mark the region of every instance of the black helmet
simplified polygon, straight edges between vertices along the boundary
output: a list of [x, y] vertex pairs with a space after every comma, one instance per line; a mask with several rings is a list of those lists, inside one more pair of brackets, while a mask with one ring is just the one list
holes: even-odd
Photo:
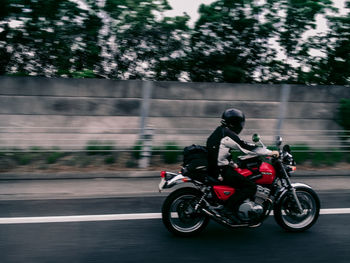
[[222, 119], [221, 123], [237, 134], [239, 134], [242, 130], [244, 126], [245, 122], [245, 117], [242, 111], [232, 108], [224, 111], [222, 115]]

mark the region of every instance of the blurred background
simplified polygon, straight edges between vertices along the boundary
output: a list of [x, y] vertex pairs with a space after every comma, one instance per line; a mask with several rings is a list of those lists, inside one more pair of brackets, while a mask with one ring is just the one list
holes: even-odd
[[205, 144], [206, 139], [219, 124], [222, 112], [231, 106], [245, 111], [247, 119], [242, 137], [249, 141], [253, 133], [259, 133], [266, 144], [273, 148], [275, 135], [282, 135], [285, 142], [291, 144], [298, 164], [308, 167], [318, 168], [341, 165], [348, 167], [350, 153], [350, 1], [298, 1], [292, 0], [262, 1], [193, 1], [187, 5], [185, 1], [147, 0], [105, 0], [19, 1], [1, 0], [0, 20], [0, 171], [43, 171], [157, 169], [164, 166], [180, 167], [183, 147], [192, 144]]

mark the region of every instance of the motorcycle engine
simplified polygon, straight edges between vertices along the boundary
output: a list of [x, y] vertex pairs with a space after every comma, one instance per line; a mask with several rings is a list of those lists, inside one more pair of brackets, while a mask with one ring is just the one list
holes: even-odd
[[254, 202], [247, 199], [241, 204], [238, 210], [238, 215], [241, 220], [246, 222], [249, 221], [256, 219], [261, 216], [264, 212], [263, 206], [262, 206], [265, 200], [269, 198], [270, 190], [266, 188], [262, 187], [258, 185], [256, 194]]
[[255, 196], [255, 200], [254, 200], [256, 204], [262, 205], [269, 197], [270, 193], [270, 189], [262, 187], [263, 186], [257, 185], [257, 191]]

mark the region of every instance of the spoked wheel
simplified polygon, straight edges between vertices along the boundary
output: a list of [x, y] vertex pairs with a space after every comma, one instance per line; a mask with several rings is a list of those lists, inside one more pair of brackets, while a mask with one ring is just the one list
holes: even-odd
[[276, 206], [274, 210], [275, 219], [280, 226], [288, 231], [295, 232], [301, 232], [311, 227], [317, 220], [319, 215], [320, 207], [320, 203], [319, 199], [317, 195], [312, 189], [306, 188], [299, 188], [295, 190], [302, 208], [302, 214], [299, 210], [296, 202], [292, 194], [288, 193], [283, 196], [280, 201]]
[[201, 192], [193, 188], [180, 188], [169, 195], [166, 199], [163, 205], [162, 210], [162, 219], [164, 224], [168, 230], [172, 233], [176, 235], [183, 236], [188, 236], [196, 234], [202, 231], [207, 225], [209, 221], [209, 218], [198, 210], [196, 212], [195, 207], [199, 200], [201, 196]]

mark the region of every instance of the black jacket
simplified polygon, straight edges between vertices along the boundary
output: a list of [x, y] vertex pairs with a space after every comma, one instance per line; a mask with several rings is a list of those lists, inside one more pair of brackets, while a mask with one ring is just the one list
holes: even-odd
[[219, 174], [219, 167], [222, 166], [228, 165], [231, 157], [231, 150], [235, 149], [240, 151], [246, 154], [259, 155], [268, 155], [271, 151], [256, 146], [256, 145], [248, 143], [240, 139], [237, 134], [232, 131], [223, 125], [216, 128], [214, 132], [209, 136], [207, 140], [208, 158], [208, 171], [210, 176], [217, 178]]

